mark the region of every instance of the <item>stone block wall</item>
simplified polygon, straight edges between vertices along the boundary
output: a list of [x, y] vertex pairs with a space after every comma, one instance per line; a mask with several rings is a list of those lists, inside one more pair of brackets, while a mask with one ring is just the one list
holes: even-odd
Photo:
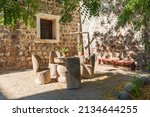
[[[112, 6], [112, 4], [107, 1], [104, 1], [102, 8], [102, 10], [99, 17], [92, 17], [90, 20], [83, 17], [82, 16], [82, 21], [84, 21], [84, 23], [82, 25], [83, 29], [82, 27], [83, 32], [89, 32], [91, 41], [94, 36], [94, 41], [92, 42], [90, 46], [91, 48], [91, 52], [98, 53], [98, 54], [103, 52], [101, 52], [103, 46], [101, 45], [104, 45], [113, 51], [114, 51], [114, 48], [111, 47], [115, 47], [115, 51], [116, 51], [119, 53], [121, 53], [123, 59], [128, 59], [136, 61], [137, 65], [137, 66], [141, 67], [141, 64], [144, 64], [144, 59], [142, 58], [146, 58], [144, 54], [140, 54], [144, 52], [144, 48], [142, 44], [141, 43], [141, 31], [139, 31], [135, 30], [133, 25], [132, 23], [128, 23], [125, 27], [119, 27], [117, 23], [118, 21], [118, 15], [121, 11], [122, 7], [122, 1], [118, 1], [114, 0], [116, 1], [112, 1], [114, 6]], [[84, 37], [84, 45], [87, 45], [87, 37]], [[97, 52], [97, 42], [99, 45], [99, 52]], [[97, 33], [98, 37], [93, 35]], [[128, 54], [131, 53], [132, 53], [132, 55]]]
[[[25, 26], [21, 24], [18, 24], [15, 31], [13, 33], [8, 29], [7, 29], [2, 26], [0, 26], [0, 68], [11, 69], [30, 68], [32, 68], [32, 63], [31, 56], [32, 54], [36, 54], [40, 56], [42, 60], [43, 64], [48, 64], [49, 54], [50, 51], [56, 49], [60, 51], [62, 47], [67, 47], [70, 49], [70, 53], [75, 53], [77, 52], [76, 47], [77, 43], [77, 39], [78, 37], [76, 35], [72, 36], [67, 35], [67, 33], [79, 31], [78, 30], [79, 17], [78, 12], [74, 12], [73, 17], [73, 21], [67, 25], [60, 23], [60, 42], [56, 43], [50, 43], [44, 40], [40, 39], [37, 38], [36, 26], [34, 29], [29, 29]], [[41, 13], [45, 13], [55, 15], [60, 15], [60, 9], [55, 1], [56, 0], [42, 0], [43, 2], [43, 6], [41, 9]]]

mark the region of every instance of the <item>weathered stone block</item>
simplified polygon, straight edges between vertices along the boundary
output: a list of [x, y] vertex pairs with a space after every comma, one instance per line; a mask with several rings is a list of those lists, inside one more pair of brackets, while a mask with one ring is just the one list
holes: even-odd
[[7, 62], [8, 66], [10, 64], [15, 64], [16, 60], [16, 57], [15, 56], [11, 56], [7, 58]]
[[32, 58], [33, 70], [35, 73], [39, 71], [40, 69], [41, 60], [39, 56], [35, 55], [32, 55]]
[[134, 90], [135, 85], [132, 83], [127, 83], [124, 88], [124, 90], [125, 90], [130, 93]]
[[66, 77], [67, 85], [67, 89], [74, 89], [82, 87], [81, 86], [81, 82], [80, 67], [80, 59], [77, 57], [73, 57], [71, 58], [72, 57], [68, 58], [67, 57], [66, 62], [67, 73]]
[[123, 100], [130, 100], [131, 98], [128, 92], [124, 91], [120, 91], [122, 92], [119, 92], [118, 97], [118, 99]]

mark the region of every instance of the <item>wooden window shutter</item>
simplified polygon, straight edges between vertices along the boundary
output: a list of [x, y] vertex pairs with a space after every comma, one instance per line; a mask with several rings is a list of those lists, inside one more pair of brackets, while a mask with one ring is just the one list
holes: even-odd
[[53, 21], [49, 20], [40, 19], [40, 25], [41, 35], [41, 39], [53, 39], [53, 35], [52, 30], [53, 29], [52, 26], [52, 22]]

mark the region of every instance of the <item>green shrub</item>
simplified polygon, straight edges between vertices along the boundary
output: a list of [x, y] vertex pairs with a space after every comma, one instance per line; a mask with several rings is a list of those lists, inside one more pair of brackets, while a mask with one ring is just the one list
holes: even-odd
[[139, 97], [140, 95], [140, 90], [143, 84], [143, 82], [139, 77], [135, 76], [133, 80], [131, 81], [134, 85], [132, 92], [132, 95], [135, 97]]

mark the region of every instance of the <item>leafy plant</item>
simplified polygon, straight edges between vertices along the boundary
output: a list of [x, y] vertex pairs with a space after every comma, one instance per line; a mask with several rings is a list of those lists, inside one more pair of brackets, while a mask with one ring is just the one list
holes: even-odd
[[82, 44], [78, 44], [77, 46], [77, 50], [80, 51], [82, 51]]
[[80, 11], [82, 16], [83, 14], [85, 18], [86, 17], [91, 18], [93, 16], [99, 16], [99, 14], [101, 6], [101, 0], [56, 0], [59, 4], [62, 9], [62, 16], [60, 21], [66, 23], [71, 22], [72, 20], [72, 15], [74, 12], [74, 11], [78, 9], [79, 13]]
[[69, 48], [63, 47], [61, 50], [62, 53], [67, 53], [69, 50]]
[[146, 68], [149, 72], [150, 70], [150, 64], [148, 64]]
[[40, 1], [38, 0], [0, 0], [0, 23], [5, 26], [10, 28], [14, 28], [15, 26], [18, 22], [22, 22], [26, 25], [32, 27], [30, 26], [34, 26], [35, 22], [35, 15], [38, 11], [40, 7]]
[[148, 26], [150, 19], [150, 0], [125, 0], [125, 4], [123, 9], [118, 18], [118, 25], [119, 23], [122, 27], [123, 26], [128, 22], [132, 22], [135, 28], [135, 29], [140, 30], [142, 30], [142, 38], [144, 43], [145, 49], [145, 51], [150, 52], [149, 49], [150, 51], [150, 44], [148, 32], [148, 28], [149, 24]]
[[134, 86], [132, 91], [132, 95], [136, 97], [139, 97], [140, 95], [140, 90], [142, 86], [143, 82], [144, 81], [140, 80], [140, 77], [139, 79], [136, 75], [133, 80], [132, 81], [132, 82]]

